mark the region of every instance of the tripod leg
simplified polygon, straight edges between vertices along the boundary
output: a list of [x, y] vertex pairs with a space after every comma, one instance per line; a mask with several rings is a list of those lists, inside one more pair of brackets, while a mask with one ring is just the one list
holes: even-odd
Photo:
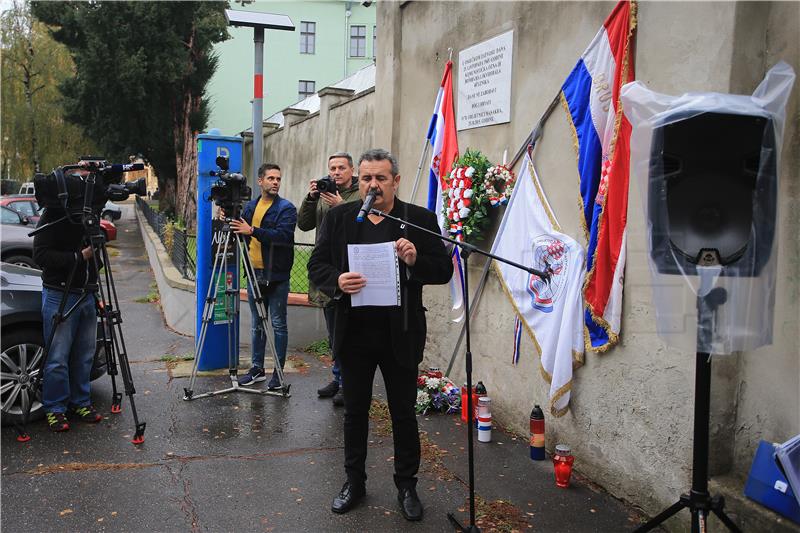
[[191, 400], [193, 396], [194, 386], [198, 369], [200, 356], [204, 347], [209, 324], [212, 320], [214, 307], [216, 303], [216, 288], [219, 281], [219, 277], [226, 269], [226, 259], [229, 240], [229, 232], [224, 239], [222, 256], [218, 251], [215, 257], [209, 285], [204, 303], [200, 334], [197, 339], [194, 364], [188, 388], [184, 388], [184, 400]]
[[98, 315], [103, 333], [102, 348], [105, 354], [107, 374], [111, 377], [112, 389], [112, 398], [111, 413], [116, 414], [121, 413], [122, 394], [117, 389], [116, 377], [118, 373], [117, 361], [111, 340], [111, 326], [106, 315], [102, 307], [102, 302], [98, 299]]
[[671, 506], [663, 511], [635, 530], [634, 533], [643, 533], [652, 530], [687, 506], [685, 502], [682, 499]]
[[721, 504], [719, 507], [717, 506], [712, 507], [712, 511], [727, 528], [731, 531], [735, 533], [742, 533], [742, 530], [732, 521], [730, 517], [726, 515]]

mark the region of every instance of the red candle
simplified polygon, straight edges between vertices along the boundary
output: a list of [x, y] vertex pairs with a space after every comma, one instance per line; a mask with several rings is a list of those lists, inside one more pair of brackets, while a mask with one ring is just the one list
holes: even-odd
[[557, 487], [566, 488], [570, 485], [569, 484], [574, 458], [571, 454], [571, 448], [567, 445], [559, 444], [556, 447], [553, 459], [556, 483]]

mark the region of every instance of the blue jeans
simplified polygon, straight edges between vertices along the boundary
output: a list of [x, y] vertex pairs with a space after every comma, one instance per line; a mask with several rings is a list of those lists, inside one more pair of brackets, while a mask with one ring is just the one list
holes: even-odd
[[[274, 341], [277, 358], [282, 369], [285, 363], [288, 341], [287, 314], [287, 304], [290, 282], [286, 280], [277, 282], [273, 281], [267, 285], [259, 282], [259, 286], [264, 302], [265, 309], [267, 309], [274, 333]], [[259, 319], [252, 289], [248, 283], [248, 300], [251, 312], [251, 318], [252, 366], [263, 368], [265, 355], [266, 335], [262, 324]], [[260, 279], [263, 274], [262, 269], [255, 269], [256, 279]]]
[[[56, 330], [43, 371], [43, 402], [44, 412], [65, 413], [67, 406], [82, 407], [90, 405], [90, 377], [96, 345], [97, 329], [97, 319], [94, 294], [89, 294]], [[44, 341], [48, 339], [53, 327], [53, 317], [57, 313], [63, 292], [44, 287], [42, 294], [42, 314], [44, 326]], [[65, 313], [78, 301], [81, 295], [69, 293], [67, 297]]]
[[323, 307], [323, 312], [326, 324], [328, 335], [329, 344], [334, 361], [331, 369], [334, 379], [338, 382], [341, 388], [342, 382], [339, 358], [333, 352], [333, 336], [335, 329], [334, 321], [335, 313], [333, 305]]

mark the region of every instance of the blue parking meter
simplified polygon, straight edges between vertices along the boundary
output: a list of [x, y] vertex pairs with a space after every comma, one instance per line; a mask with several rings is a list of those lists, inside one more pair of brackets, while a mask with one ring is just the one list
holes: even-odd
[[219, 178], [210, 173], [218, 171], [216, 159], [220, 155], [229, 158], [229, 172], [242, 172], [242, 139], [238, 137], [221, 136], [216, 129], [210, 133], [198, 135], [198, 177], [196, 279], [196, 321], [195, 340], [199, 343], [202, 327], [204, 306], [209, 293], [217, 296], [207, 330], [201, 353], [195, 354], [198, 359], [197, 370], [229, 368], [229, 348], [233, 353], [234, 362], [238, 365], [239, 343], [238, 298], [238, 294], [233, 294], [231, 289], [239, 286], [238, 253], [235, 248], [235, 240], [232, 234], [229, 241], [227, 271], [217, 276], [217, 285], [212, 293], [209, 292], [217, 245], [222, 245], [225, 237], [221, 221], [212, 219], [214, 206], [211, 196], [211, 187]]

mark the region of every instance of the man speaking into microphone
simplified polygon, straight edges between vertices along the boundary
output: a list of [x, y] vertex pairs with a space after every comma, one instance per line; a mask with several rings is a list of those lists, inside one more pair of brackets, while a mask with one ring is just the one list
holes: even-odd
[[[395, 483], [401, 512], [407, 520], [421, 520], [423, 509], [415, 489], [420, 461], [420, 443], [415, 412], [417, 368], [422, 359], [426, 337], [426, 323], [422, 298], [422, 286], [428, 284], [446, 284], [452, 276], [452, 263], [440, 239], [370, 212], [368, 203], [371, 196], [373, 209], [440, 233], [435, 214], [421, 207], [403, 202], [396, 198], [400, 177], [395, 157], [385, 150], [373, 149], [364, 153], [359, 160], [359, 191], [362, 201], [335, 206], [324, 217], [314, 251], [308, 265], [310, 280], [334, 301], [333, 351], [340, 363], [345, 402], [344, 441], [346, 482], [332, 504], [332, 512], [344, 513], [353, 508], [366, 494], [366, 462], [368, 435], [368, 417], [376, 368], [380, 367], [384, 380], [391, 417], [394, 442]], [[369, 285], [369, 279], [358, 272], [351, 272], [348, 265], [348, 244], [373, 244], [393, 242], [399, 266], [400, 305], [379, 305], [352, 306], [351, 297]]]

